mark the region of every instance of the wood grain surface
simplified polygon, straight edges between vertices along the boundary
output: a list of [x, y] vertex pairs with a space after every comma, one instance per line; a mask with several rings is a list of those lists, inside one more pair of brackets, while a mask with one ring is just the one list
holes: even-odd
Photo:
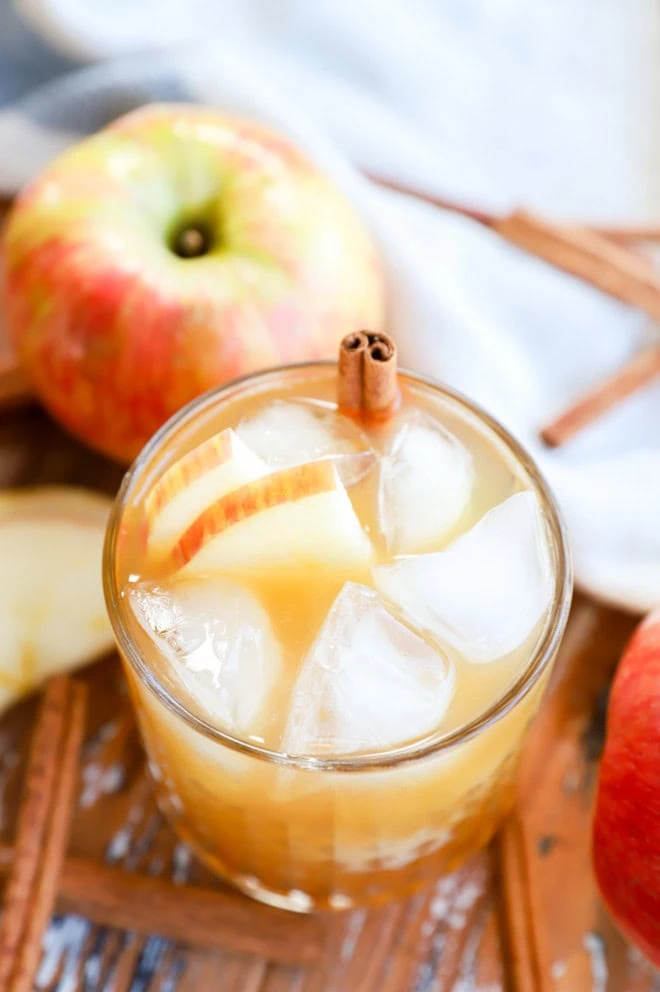
[[[519, 992], [515, 948], [500, 884], [503, 844], [498, 844], [458, 872], [405, 903], [324, 918], [323, 952], [317, 965], [301, 968], [275, 964], [257, 956], [190, 948], [162, 937], [97, 926], [75, 916], [54, 916], [47, 933], [37, 988], [53, 992], [338, 992]], [[594, 785], [602, 739], [608, 685], [622, 647], [633, 626], [630, 618], [578, 597], [543, 711], [533, 728], [520, 777], [518, 803], [512, 823], [521, 841], [531, 910], [529, 930], [541, 970], [537, 986], [545, 992], [660, 992], [660, 980], [612, 926], [599, 900], [590, 867], [589, 839]], [[69, 850], [72, 857], [98, 860], [131, 872], [169, 875], [179, 881], [218, 886], [177, 841], [156, 810], [142, 752], [130, 715], [122, 676], [116, 657], [109, 657], [84, 671], [90, 702], [79, 800]], [[123, 470], [78, 446], [35, 407], [0, 416], [0, 487], [67, 481], [114, 493]], [[9, 711], [0, 722], [0, 844], [12, 844], [29, 732], [35, 717], [35, 699], [28, 700]]]

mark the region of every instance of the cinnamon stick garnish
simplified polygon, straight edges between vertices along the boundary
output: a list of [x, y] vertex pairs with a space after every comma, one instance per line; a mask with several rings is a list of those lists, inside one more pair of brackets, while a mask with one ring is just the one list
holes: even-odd
[[31, 992], [40, 957], [42, 937], [55, 901], [58, 876], [64, 857], [77, 782], [78, 760], [83, 737], [85, 709], [84, 688], [64, 676], [50, 681], [45, 693], [32, 743], [18, 821], [13, 862], [5, 896], [0, 933], [0, 987], [6, 992]]
[[388, 334], [360, 331], [347, 335], [341, 342], [339, 354], [338, 377], [338, 407], [345, 413], [377, 419], [387, 419], [398, 406], [400, 398], [397, 373], [397, 351], [395, 343]]
[[338, 378], [338, 404], [341, 410], [351, 414], [359, 413], [362, 403], [364, 355], [369, 343], [367, 334], [363, 331], [358, 331], [346, 336], [341, 343], [339, 353]]
[[[197, 947], [258, 955], [274, 962], [295, 965], [308, 965], [319, 959], [324, 947], [325, 929], [322, 917], [288, 913], [263, 905], [229, 888], [208, 888], [187, 884], [177, 884], [165, 878], [122, 870], [99, 862], [69, 856], [64, 862], [60, 876], [55, 908], [57, 912], [78, 914], [97, 924], [133, 931], [145, 935], [156, 933], [169, 939]], [[15, 859], [11, 846], [0, 846], [0, 874], [8, 874]]]
[[0, 413], [6, 410], [11, 410], [34, 401], [34, 395], [27, 378], [18, 364], [13, 358], [0, 359]]
[[391, 415], [398, 405], [400, 397], [397, 378], [397, 351], [395, 342], [387, 334], [368, 334], [369, 342], [364, 355], [363, 409], [368, 416], [384, 419]]
[[556, 447], [565, 443], [616, 406], [629, 396], [651, 382], [660, 375], [660, 347], [652, 347], [636, 355], [612, 375], [580, 397], [575, 403], [544, 427], [540, 432], [542, 440], [551, 447]]

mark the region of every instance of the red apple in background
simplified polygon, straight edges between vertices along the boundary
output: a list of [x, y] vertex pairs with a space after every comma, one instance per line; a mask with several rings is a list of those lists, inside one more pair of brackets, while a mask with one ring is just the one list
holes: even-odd
[[288, 140], [258, 124], [192, 105], [152, 106], [133, 112], [67, 151], [19, 197], [8, 218], [4, 241], [4, 305], [11, 336], [36, 392], [55, 417], [87, 443], [120, 460], [131, 460], [153, 432], [177, 409], [208, 388], [258, 368], [335, 355], [338, 342], [346, 332], [364, 326], [376, 330], [382, 327], [384, 306], [382, 277], [374, 248], [359, 218], [340, 192]]
[[605, 902], [622, 929], [656, 966], [660, 966], [660, 612], [655, 612], [639, 626], [625, 652], [614, 680], [608, 712], [606, 743], [600, 770], [593, 837], [596, 876]]

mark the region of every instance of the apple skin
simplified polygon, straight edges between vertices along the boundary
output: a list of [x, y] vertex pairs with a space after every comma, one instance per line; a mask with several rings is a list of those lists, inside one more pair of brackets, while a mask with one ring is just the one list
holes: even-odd
[[[273, 551], [280, 570], [286, 562], [296, 563], [301, 549], [304, 563], [368, 567], [372, 550], [334, 466], [325, 459], [285, 468], [263, 476], [226, 494], [202, 511], [178, 539], [171, 551], [170, 562], [175, 571], [186, 570], [189, 575], [217, 570], [230, 571], [247, 560], [257, 560], [263, 570], [266, 561], [272, 561]], [[240, 524], [252, 526], [247, 539]], [[318, 498], [325, 498], [321, 508]], [[313, 514], [311, 522], [309, 515], [313, 505]], [[237, 532], [242, 535], [237, 544]]]
[[[4, 309], [13, 343], [36, 392], [53, 416], [86, 443], [121, 461], [131, 461], [154, 431], [180, 407], [207, 389], [257, 369], [290, 362], [334, 357], [342, 335], [357, 328], [383, 329], [384, 289], [380, 264], [372, 242], [356, 212], [331, 182], [289, 141], [261, 125], [193, 105], [153, 105], [131, 113], [65, 152], [20, 195], [8, 218], [4, 239]], [[197, 258], [182, 258], [171, 248], [177, 232], [189, 225], [202, 226], [211, 241], [208, 252]]]
[[632, 942], [637, 945], [654, 965], [660, 966], [660, 611], [656, 611], [640, 624], [625, 651], [614, 679], [608, 713], [606, 742], [600, 770], [593, 833], [593, 858], [596, 875], [603, 898], [616, 921]]

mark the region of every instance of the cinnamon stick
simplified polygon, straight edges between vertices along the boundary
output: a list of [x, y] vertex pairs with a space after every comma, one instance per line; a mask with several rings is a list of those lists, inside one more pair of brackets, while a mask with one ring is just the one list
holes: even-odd
[[346, 336], [341, 343], [339, 353], [338, 378], [338, 404], [340, 409], [348, 413], [357, 413], [361, 410], [362, 401], [364, 354], [368, 346], [368, 338], [366, 332], [358, 331]]
[[[657, 225], [630, 227], [592, 227], [552, 224], [523, 209], [501, 216], [428, 194], [381, 176], [369, 173], [369, 178], [381, 185], [421, 199], [443, 209], [455, 211], [493, 230], [510, 242], [623, 302], [645, 311], [655, 319], [660, 319], [660, 280], [650, 260], [641, 255], [631, 247], [636, 241], [660, 239], [660, 229]], [[588, 393], [541, 430], [541, 437], [550, 447], [562, 444], [636, 390], [651, 381], [658, 373], [655, 349], [638, 356]]]
[[[176, 884], [164, 878], [136, 873], [128, 873], [95, 861], [68, 856], [60, 873], [56, 911], [78, 914], [97, 924], [120, 928], [147, 935], [156, 933], [172, 940], [200, 947], [259, 955], [271, 961], [295, 965], [307, 965], [320, 958], [324, 946], [325, 930], [321, 917], [286, 913], [261, 904], [228, 888], [216, 889]], [[13, 848], [0, 845], [0, 874], [8, 873], [14, 860]]]
[[538, 909], [533, 904], [531, 880], [527, 871], [521, 828], [514, 813], [503, 827], [496, 840], [496, 849], [500, 878], [502, 930], [506, 937], [507, 965], [513, 989], [517, 992], [550, 992], [551, 962], [545, 960], [539, 945]]
[[68, 682], [58, 679], [50, 683], [45, 694], [32, 743], [18, 823], [13, 867], [6, 892], [0, 932], [0, 987], [7, 988], [19, 953], [21, 942], [31, 909], [31, 896], [38, 874], [41, 848], [46, 835], [48, 820], [54, 799], [56, 780], [56, 763], [65, 728], [64, 722], [69, 699]]
[[31, 911], [22, 942], [22, 952], [16, 965], [16, 976], [10, 988], [12, 992], [31, 992], [41, 956], [43, 934], [48, 924], [55, 902], [60, 871], [64, 860], [75, 800], [77, 796], [77, 780], [80, 752], [83, 740], [85, 723], [86, 691], [84, 685], [73, 683], [71, 689], [71, 697], [68, 723], [59, 760], [57, 791], [54, 800], [49, 828], [41, 854], [41, 870], [36, 883], [31, 903]]
[[0, 360], [0, 413], [6, 410], [14, 409], [32, 402], [34, 398], [29, 382], [22, 370], [13, 358]]
[[655, 379], [660, 375], [660, 347], [652, 347], [636, 355], [612, 375], [580, 397], [575, 403], [543, 427], [540, 433], [542, 439], [549, 447], [556, 447], [565, 443], [632, 394]]
[[492, 227], [498, 216], [494, 213], [420, 189], [391, 177], [366, 169], [363, 174], [372, 182], [382, 187], [425, 202], [432, 206], [465, 216], [485, 226]]
[[[440, 209], [459, 214], [488, 227], [496, 228], [504, 217], [494, 212], [422, 190], [415, 186], [369, 170], [365, 170], [366, 177], [376, 184], [427, 203]], [[607, 225], [589, 223], [580, 225], [581, 229], [590, 231], [606, 239], [630, 246], [640, 242], [649, 242], [660, 241], [660, 223]]]
[[363, 411], [370, 416], [384, 419], [391, 415], [398, 405], [400, 397], [397, 378], [397, 351], [395, 342], [387, 334], [369, 334], [367, 348], [364, 355]]
[[605, 225], [600, 224], [590, 225], [590, 229], [603, 237], [621, 244], [633, 247], [644, 242], [653, 242], [660, 241], [660, 225], [652, 223], [648, 224], [637, 224]]
[[5, 898], [0, 933], [0, 987], [7, 992], [31, 992], [40, 957], [42, 936], [51, 914], [56, 894], [57, 879], [64, 856], [77, 781], [78, 760], [84, 729], [84, 689], [65, 677], [51, 679], [45, 693], [32, 743], [19, 815], [13, 861]]
[[368, 172], [369, 178], [381, 185], [414, 196], [440, 208], [459, 213], [491, 229], [510, 242], [570, 274], [587, 282], [627, 304], [638, 307], [657, 319], [660, 315], [660, 281], [651, 262], [629, 246], [636, 241], [660, 239], [660, 228], [656, 225], [648, 227], [595, 227], [551, 223], [524, 209], [519, 209], [503, 216], [425, 193], [386, 178]]
[[340, 410], [348, 414], [384, 419], [391, 415], [398, 405], [400, 398], [397, 373], [397, 351], [395, 343], [388, 334], [360, 331], [347, 335], [341, 342], [339, 353], [338, 376], [338, 403]]
[[510, 242], [627, 304], [637, 307], [660, 320], [660, 281], [649, 261], [629, 249], [613, 243], [598, 233], [576, 226], [556, 226], [522, 209], [494, 222], [493, 229]]

